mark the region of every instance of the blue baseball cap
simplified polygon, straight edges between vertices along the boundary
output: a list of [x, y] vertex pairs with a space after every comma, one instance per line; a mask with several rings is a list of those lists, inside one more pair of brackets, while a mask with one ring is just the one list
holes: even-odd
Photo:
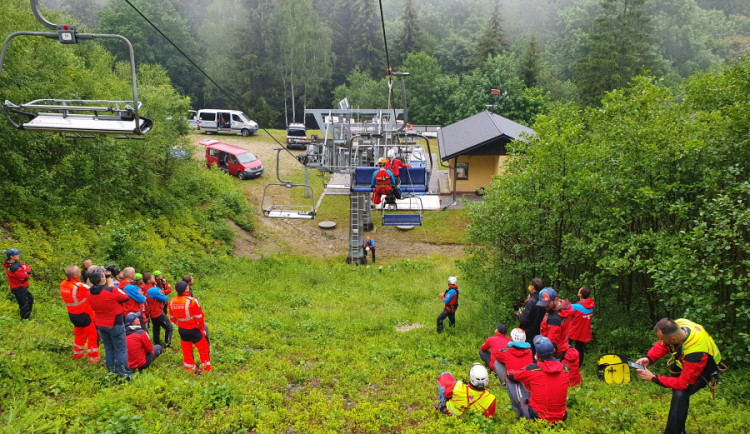
[[20, 255], [21, 253], [21, 251], [17, 249], [13, 248], [12, 248], [6, 251], [6, 257], [8, 257], [8, 258], [15, 255]]
[[125, 318], [125, 325], [129, 326], [133, 324], [136, 319], [140, 319], [141, 318], [141, 314], [137, 312], [130, 312]]
[[546, 287], [541, 290], [539, 295], [539, 299], [536, 305], [544, 307], [548, 306], [551, 302], [557, 299], [557, 293], [554, 289], [550, 287]]
[[533, 344], [537, 354], [541, 356], [547, 356], [555, 353], [555, 345], [547, 338], [541, 335], [537, 335], [533, 340]]

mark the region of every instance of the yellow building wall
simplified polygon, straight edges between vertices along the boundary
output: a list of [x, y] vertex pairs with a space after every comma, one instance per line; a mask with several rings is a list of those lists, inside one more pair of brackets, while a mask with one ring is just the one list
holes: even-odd
[[[487, 186], [492, 180], [494, 175], [501, 174], [504, 169], [504, 163], [508, 156], [474, 155], [462, 155], [458, 157], [457, 163], [468, 163], [468, 179], [456, 179], [456, 193], [474, 193], [477, 189]], [[450, 191], [453, 191], [454, 174], [452, 169], [450, 172]], [[452, 160], [451, 165], [455, 164]]]

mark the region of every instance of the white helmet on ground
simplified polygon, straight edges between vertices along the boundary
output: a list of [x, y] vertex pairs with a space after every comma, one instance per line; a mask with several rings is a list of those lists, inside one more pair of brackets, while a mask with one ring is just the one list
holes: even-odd
[[511, 335], [510, 335], [513, 342], [525, 342], [526, 340], [526, 336], [524, 330], [520, 328], [516, 328], [511, 331]]
[[454, 276], [450, 276], [448, 279], [449, 284], [454, 285], [458, 284], [457, 283], [457, 278]]
[[489, 376], [488, 372], [484, 366], [479, 363], [475, 363], [471, 368], [469, 374], [470, 382], [475, 388], [480, 389], [484, 389], [487, 385], [489, 381]]

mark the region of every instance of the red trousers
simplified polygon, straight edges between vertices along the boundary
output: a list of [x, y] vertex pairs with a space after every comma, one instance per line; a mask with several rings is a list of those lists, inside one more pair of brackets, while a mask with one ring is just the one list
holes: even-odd
[[389, 194], [392, 190], [392, 188], [389, 184], [388, 186], [382, 187], [376, 187], [373, 192], [371, 199], [373, 203], [377, 205], [381, 203], [381, 195], [385, 195]]
[[87, 352], [90, 362], [98, 362], [100, 358], [98, 344], [98, 333], [95, 324], [92, 322], [91, 324], [85, 327], [74, 327], [74, 333], [73, 356], [74, 359], [82, 358]]
[[201, 364], [200, 367], [203, 372], [211, 371], [210, 357], [209, 355], [210, 349], [208, 340], [203, 329], [189, 329], [177, 328], [181, 339], [181, 347], [183, 355], [183, 364], [184, 368], [194, 374], [197, 368], [194, 359], [193, 346], [197, 348]]

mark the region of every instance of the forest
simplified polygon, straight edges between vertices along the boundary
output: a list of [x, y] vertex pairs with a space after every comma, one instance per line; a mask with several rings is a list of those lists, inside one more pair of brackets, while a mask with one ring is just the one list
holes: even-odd
[[[382, 1], [389, 60], [386, 56], [378, 2], [362, 0], [225, 0], [181, 2], [169, 0], [44, 0], [47, 19], [80, 25], [80, 30], [124, 34], [134, 45], [143, 115], [155, 121], [145, 140], [87, 139], [18, 130], [0, 118], [0, 249], [19, 248], [34, 271], [30, 287], [37, 301], [30, 321], [19, 321], [17, 303], [2, 280], [0, 305], [0, 432], [427, 432], [568, 433], [661, 432], [670, 404], [670, 392], [633, 376], [628, 385], [611, 385], [597, 379], [596, 357], [612, 352], [636, 361], [655, 341], [652, 325], [662, 317], [687, 318], [702, 324], [715, 340], [728, 368], [715, 395], [703, 390], [691, 399], [687, 432], [730, 433], [750, 432], [750, 306], [750, 182], [750, 4], [739, 0], [466, 0]], [[505, 171], [484, 189], [483, 200], [464, 204], [466, 209], [425, 214], [425, 229], [408, 234], [376, 228], [379, 246], [407, 246], [378, 252], [378, 265], [348, 266], [334, 236], [288, 224], [268, 225], [256, 198], [274, 175], [271, 169], [254, 183], [206, 169], [197, 141], [205, 136], [187, 128], [187, 110], [213, 106], [242, 109], [264, 129], [252, 137], [223, 138], [272, 155], [289, 122], [301, 120], [304, 108], [328, 108], [346, 96], [355, 108], [387, 106], [387, 63], [405, 72], [410, 122], [444, 126], [487, 109], [533, 128], [537, 135], [511, 145]], [[438, 373], [449, 370], [463, 378], [498, 321], [515, 326], [514, 310], [525, 300], [529, 280], [539, 276], [573, 302], [580, 285], [591, 286], [597, 306], [582, 385], [568, 391], [568, 420], [558, 426], [517, 420], [495, 378], [488, 387], [498, 398], [497, 416], [448, 418], [435, 411]], [[125, 383], [103, 367], [71, 359], [72, 328], [58, 290], [64, 268], [85, 258], [147, 270], [162, 269], [173, 280], [192, 273], [211, 333], [213, 372], [188, 377], [179, 350], [168, 351], [149, 369]], [[121, 46], [99, 41], [64, 46], [42, 38], [14, 39], [0, 75], [0, 100], [18, 103], [38, 98], [129, 99], [129, 74]], [[0, 35], [43, 30], [25, 0], [0, 0]], [[463, 296], [456, 326], [439, 335], [433, 329], [446, 276], [458, 275]], [[325, 197], [320, 217], [346, 221], [349, 201]], [[137, 13], [136, 8], [188, 55], [187, 60]], [[286, 168], [296, 181], [303, 179], [303, 167], [295, 162]], [[653, 372], [668, 374], [662, 361]], [[491, 89], [508, 93], [502, 100]]]
[[[381, 26], [379, 2], [371, 0], [223, 0], [184, 2], [172, 0], [70, 0], [43, 0], [51, 7], [60, 9], [96, 32], [123, 34], [133, 42], [137, 62], [163, 65], [177, 91], [191, 98], [192, 108], [226, 107], [245, 111], [263, 127], [279, 128], [302, 116], [304, 108], [329, 108], [346, 95], [354, 108], [386, 108], [386, 65], [411, 73], [407, 80], [409, 115], [414, 124], [448, 125], [499, 101], [488, 92], [493, 88], [507, 92], [507, 98], [492, 110], [512, 119], [529, 123], [552, 101], [572, 101], [596, 105], [606, 91], [624, 87], [633, 77], [646, 72], [673, 86], [694, 72], [750, 53], [750, 4], [740, 0], [467, 0], [382, 0], [384, 30]], [[137, 9], [211, 77], [212, 83], [139, 15]], [[114, 44], [104, 44], [121, 61], [126, 53]]]

